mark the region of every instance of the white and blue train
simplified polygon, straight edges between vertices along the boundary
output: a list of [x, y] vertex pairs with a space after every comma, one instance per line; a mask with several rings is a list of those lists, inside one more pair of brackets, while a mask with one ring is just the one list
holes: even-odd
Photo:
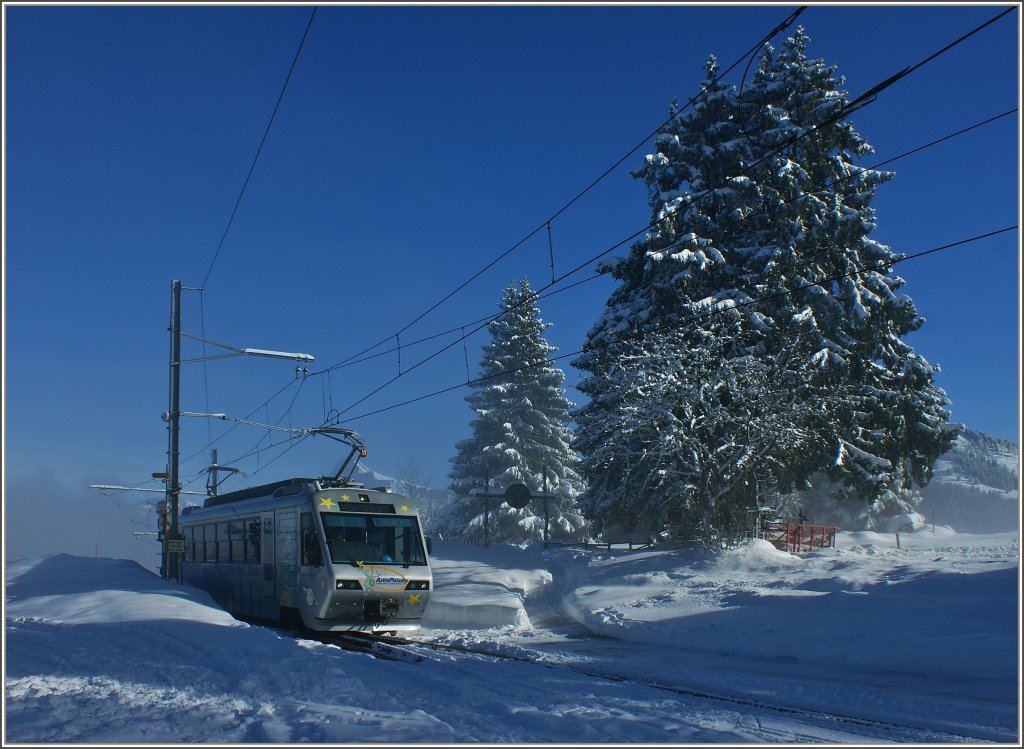
[[300, 620], [305, 627], [319, 631], [400, 632], [418, 628], [430, 600], [432, 577], [428, 555], [429, 539], [424, 538], [417, 513], [408, 498], [382, 488], [368, 489], [352, 480], [326, 477], [319, 479], [297, 478], [207, 498], [203, 506], [185, 508], [178, 522], [185, 541], [181, 580], [206, 591], [229, 612], [240, 616], [280, 622]]

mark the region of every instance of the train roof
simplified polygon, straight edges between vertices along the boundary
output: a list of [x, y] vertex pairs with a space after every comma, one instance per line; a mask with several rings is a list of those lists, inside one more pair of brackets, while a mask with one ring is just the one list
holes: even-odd
[[[207, 497], [203, 504], [203, 508], [208, 508], [261, 497], [276, 497], [293, 496], [306, 492], [343, 488], [366, 489], [364, 484], [347, 480], [340, 480], [329, 477], [315, 478], [292, 478], [268, 484], [251, 487], [220, 495]], [[378, 487], [371, 490], [377, 492], [390, 492], [386, 487]]]
[[[291, 498], [320, 491], [339, 489], [351, 489], [363, 492], [383, 493], [398, 497], [386, 486], [367, 488], [364, 484], [327, 477], [318, 479], [310, 478], [293, 478], [271, 483], [247, 488], [224, 494], [206, 497], [201, 509], [208, 509], [222, 507], [236, 503], [252, 500], [266, 499], [266, 500]], [[193, 509], [188, 507], [186, 513]]]
[[301, 493], [305, 487], [309, 486], [310, 490], [314, 490], [313, 484], [317, 480], [309, 478], [294, 478], [263, 485], [251, 487], [220, 495], [208, 497], [204, 502], [203, 507], [207, 508], [255, 498], [274, 496], [280, 489], [293, 488], [293, 491], [281, 492], [282, 495], [287, 494], [292, 495]]

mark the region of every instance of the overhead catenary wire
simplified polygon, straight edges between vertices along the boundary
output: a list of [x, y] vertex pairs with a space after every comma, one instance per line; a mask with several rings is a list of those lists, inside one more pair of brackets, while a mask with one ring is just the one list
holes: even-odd
[[[268, 411], [268, 415], [267, 424], [263, 426], [270, 431], [293, 431], [289, 428], [279, 426], [281, 422], [290, 414], [307, 378], [303, 378], [299, 381], [299, 385], [288, 406], [273, 425], [269, 425], [269, 403], [264, 405]], [[269, 434], [261, 438], [254, 447], [258, 447], [261, 442], [269, 436]], [[255, 425], [259, 423], [242, 420], [243, 424]], [[234, 462], [241, 459], [237, 458], [229, 462]]]
[[[990, 124], [1017, 112], [1017, 108], [1013, 108], [1005, 112], [985, 119], [906, 151], [866, 167], [856, 167], [854, 171], [840, 179], [829, 183], [816, 190], [803, 193], [783, 202], [783, 204], [797, 201], [831, 188], [840, 182], [854, 178], [866, 172], [874, 170]], [[454, 343], [463, 343], [467, 385], [473, 381], [469, 372], [468, 351], [465, 346], [466, 338], [482, 329], [482, 324], [470, 333], [466, 333], [466, 327], [490, 322], [511, 311], [513, 307], [474, 321], [458, 328], [454, 328], [407, 343], [406, 347], [425, 342], [454, 333], [461, 333]], [[219, 440], [225, 437], [241, 424], [258, 425], [245, 420], [260, 409], [265, 407], [295, 382], [292, 381], [250, 412], [244, 420], [232, 419], [237, 423], [222, 435], [189, 457], [186, 461], [193, 459], [204, 453]], [[544, 299], [569, 290], [602, 277], [602, 272], [557, 289], [543, 293], [539, 291], [528, 301]], [[395, 351], [394, 348], [347, 363], [335, 365], [331, 368], [313, 374], [330, 376], [331, 371], [371, 360]], [[259, 448], [258, 444], [252, 449], [229, 462], [236, 462], [281, 445], [275, 445]], [[331, 412], [338, 414], [333, 417], [325, 416], [324, 424], [341, 421], [340, 415], [333, 409], [333, 397], [331, 403]], [[630, 239], [649, 229], [650, 225], [615, 246], [620, 246]], [[298, 396], [297, 392], [292, 398], [289, 409], [294, 405]], [[296, 445], [292, 443], [289, 450]]]
[[766, 42], [789, 27], [808, 7], [800, 6], [765, 35], [727, 69], [717, 76], [694, 97], [687, 99], [687, 104], [674, 113], [572, 198], [522, 238], [492, 260], [486, 265], [400, 329], [358, 352], [338, 364], [342, 364], [359, 357], [386, 343], [397, 334], [403, 333], [442, 305], [506, 257], [535, 236], [588, 193], [673, 120], [678, 117], [697, 101], [714, 85], [726, 76], [750, 55], [756, 53]]
[[[1014, 7], [1010, 7], [913, 65], [905, 68], [874, 86], [847, 104], [831, 118], [785, 143], [774, 151], [748, 167], [753, 167], [776, 155], [783, 149], [821, 128], [850, 115], [854, 111], [870, 104], [880, 92], [943, 54], [1011, 12]], [[547, 226], [550, 241], [550, 222], [572, 205], [619, 165], [686, 110], [685, 105], [666, 120], [569, 202], [498, 258], [414, 320], [398, 331], [395, 336], [408, 329], [476, 278], [540, 231]], [[688, 99], [688, 107], [706, 93], [712, 85], [720, 81], [744, 60], [754, 54], [773, 37], [790, 26], [807, 7], [802, 6], [773, 29], [725, 71], [719, 75], [693, 99]], [[584, 267], [655, 226], [656, 221], [593, 258], [559, 277], [554, 277], [553, 251], [551, 257], [553, 281], [545, 289], [574, 274]], [[388, 336], [346, 359], [319, 372], [333, 370], [354, 362], [354, 360], [364, 361], [375, 357], [358, 358], [388, 341], [392, 336]], [[729, 178], [694, 199], [698, 200], [706, 195], [728, 184], [733, 178]], [[415, 343], [445, 335], [459, 329], [455, 328], [420, 340]], [[968, 129], [987, 124], [989, 119]], [[958, 132], [950, 135], [946, 139], [962, 134]], [[922, 149], [934, 144], [926, 144]]]
[[[205, 315], [204, 294], [200, 288], [199, 294], [200, 308], [201, 334], [202, 333], [203, 378], [206, 412], [211, 412], [210, 404], [209, 391], [208, 365]], [[207, 432], [208, 440], [212, 441], [212, 424], [207, 420]]]
[[[1008, 10], [998, 15], [984, 24], [980, 26], [972, 31], [965, 34], [955, 41], [947, 45], [943, 48], [937, 52], [925, 59], [913, 66], [905, 68], [895, 75], [884, 81], [866, 92], [859, 97], [848, 104], [843, 110], [840, 114], [840, 116], [844, 116], [850, 113], [854, 109], [858, 109], [863, 106], [864, 106], [874, 100], [878, 93], [880, 92], [897, 81], [901, 79], [910, 73], [919, 68], [928, 62], [934, 59], [943, 53], [947, 51], [952, 48], [965, 39], [981, 30], [981, 29], [997, 20], [1008, 13], [1012, 9], [1008, 9]], [[632, 235], [631, 237], [624, 241], [619, 243], [614, 247], [606, 251], [600, 255], [588, 261], [582, 266], [578, 267], [574, 269], [568, 273], [562, 275], [559, 280], [563, 280], [574, 273], [579, 271], [579, 270], [593, 262], [597, 259], [611, 251], [616, 247], [620, 246], [627, 241], [628, 241], [644, 231], [648, 230], [652, 226], [649, 226], [642, 230], [636, 234]], [[637, 146], [638, 148], [644, 144], [642, 143], [646, 143], [650, 136]], [[761, 46], [764, 42], [760, 42], [756, 45], [755, 50]], [[354, 418], [364, 418], [367, 414], [363, 414]], [[546, 226], [548, 222], [546, 220], [539, 228]], [[980, 125], [986, 123], [980, 123], [971, 127], [979, 127]], [[954, 136], [954, 134], [940, 140], [944, 140]], [[633, 149], [627, 156], [632, 154], [637, 149]], [[679, 112], [672, 116], [675, 117], [682, 113]], [[919, 148], [914, 151], [927, 147], [927, 145]], [[373, 346], [365, 350], [367, 351], [372, 350]], [[903, 155], [907, 155], [914, 152], [909, 152]], [[407, 347], [412, 344], [406, 343]], [[577, 283], [583, 283], [587, 281], [582, 281]], [[582, 192], [577, 198], [582, 196]], [[422, 319], [422, 315], [419, 319], [418, 317], [417, 320]], [[747, 56], [744, 56], [739, 62]], [[566, 205], [566, 209], [567, 207], [572, 203]], [[379, 388], [378, 391], [374, 391], [374, 393], [379, 392]], [[277, 396], [272, 396], [271, 400], [272, 399]], [[326, 371], [330, 372], [330, 368]], [[894, 159], [900, 157], [894, 157], [893, 161]], [[593, 278], [599, 277], [598, 275]], [[960, 131], [965, 133], [966, 131]], [[211, 265], [211, 271], [212, 269], [212, 263]], [[593, 280], [592, 278], [587, 280]], [[403, 328], [404, 331], [407, 328]], [[432, 337], [438, 337], [437, 335]], [[660, 130], [661, 125], [658, 129]], [[940, 141], [934, 141], [937, 142], [942, 142]], [[562, 357], [556, 357], [559, 358], [564, 358]], [[464, 340], [463, 338], [459, 340]], [[406, 371], [411, 371], [410, 369]], [[321, 372], [317, 374], [322, 374]], [[671, 117], [670, 119], [669, 121], [671, 121]], [[208, 273], [207, 275], [209, 275], [209, 271]], [[308, 26], [307, 29], [308, 32]], [[293, 66], [294, 68], [294, 63]], [[692, 99], [691, 102], [692, 104]], [[999, 115], [1002, 116], [1004, 115]], [[887, 163], [889, 162], [884, 162]], [[557, 215], [559, 214], [554, 214]], [[205, 284], [205, 279], [204, 282]], [[553, 292], [556, 293], [558, 292]], [[408, 327], [410, 326], [405, 326]], [[437, 334], [440, 335], [442, 334]], [[378, 345], [380, 344], [375, 344]], [[373, 357], [368, 357], [371, 358]]]
[[202, 282], [199, 287], [205, 288], [223, 247], [226, 239], [253, 174], [261, 153], [266, 142], [271, 128], [288, 86], [317, 11], [318, 7], [314, 6], [284, 82], [260, 142], [222, 236]]
[[[403, 344], [407, 348], [456, 333], [461, 333], [458, 341], [462, 341], [482, 328], [478, 327], [468, 333], [464, 332], [467, 327], [491, 322], [506, 314], [516, 306], [466, 323], [460, 326], [426, 336]], [[316, 372], [310, 373], [309, 377], [327, 375], [334, 371], [370, 361], [396, 352], [397, 348], [390, 348], [361, 358], [336, 364], [329, 368]], [[537, 294], [535, 300], [546, 299], [602, 277], [604, 274], [599, 273], [555, 290]]]
[[907, 67], [865, 92], [858, 98], [846, 105], [846, 109], [851, 112], [873, 101], [877, 94], [913, 72], [936, 59], [967, 39], [1015, 10], [1017, 6], [1012, 5], [984, 23], [965, 33], [939, 50], [912, 66]]
[[[786, 149], [826, 127], [833, 124], [877, 100], [877, 95], [912, 72], [919, 69], [1009, 13], [1012, 7], [966, 33], [916, 64], [904, 69], [875, 85], [853, 100], [844, 104], [830, 117], [781, 143], [777, 148], [749, 165], [745, 165], [745, 169], [749, 170], [780, 154]], [[595, 256], [585, 261], [556, 279], [552, 285], [573, 275], [614, 250], [644, 233], [656, 227], [658, 223], [682, 208], [682, 205]], [[402, 376], [401, 374], [390, 379], [341, 411], [342, 415], [390, 385]], [[739, 175], [732, 175], [714, 186], [710, 187], [691, 201], [691, 205], [727, 186]], [[448, 345], [409, 368], [406, 373], [414, 370], [449, 349], [454, 343]]]
[[[866, 167], [854, 167], [855, 171], [845, 177], [823, 185], [819, 188], [780, 202], [779, 205], [786, 205], [821, 193], [843, 182], [892, 163], [999, 120], [1017, 112], [1019, 108], [1015, 107], [1002, 113], [978, 122]], [[461, 333], [459, 340], [463, 341], [473, 333], [478, 332], [481, 328], [477, 328], [469, 334], [464, 331], [467, 327], [491, 322], [508, 313], [514, 307], [466, 323], [460, 326], [426, 336], [406, 343], [406, 348], [456, 333]], [[606, 273], [595, 274], [553, 291], [540, 290], [529, 301], [539, 301], [559, 294], [603, 277]], [[367, 362], [395, 352], [395, 347], [362, 358], [335, 365], [320, 372], [310, 373], [316, 375], [328, 374], [332, 371]], [[630, 239], [651, 228], [650, 224], [638, 233], [631, 235]], [[628, 239], [615, 246], [621, 246]], [[748, 218], [760, 214], [751, 214]]]
[[[928, 256], [1018, 229], [1017, 224], [922, 251], [874, 263], [862, 264], [851, 271], [793, 288], [740, 302], [718, 303], [711, 309], [680, 320], [646, 329], [645, 334], [660, 332], [684, 326], [714, 315], [737, 311], [745, 308], [855, 276], [864, 272], [883, 272], [898, 264]], [[347, 418], [348, 423], [414, 404], [447, 393], [521, 371], [552, 364], [567, 358], [581, 355], [586, 352], [582, 349], [548, 358], [542, 361], [524, 365], [449, 386], [406, 400]], [[290, 442], [284, 450], [253, 473], [254, 476], [268, 467], [314, 434], [313, 428], [298, 432], [298, 438]], [[234, 459], [230, 462], [235, 462], [275, 447], [282, 447], [285, 443], [260, 449]], [[603, 348], [613, 342], [591, 344], [590, 350]]]
[[[681, 115], [714, 85], [725, 77], [744, 60], [753, 55], [776, 35], [787, 29], [808, 6], [801, 6], [763, 37], [727, 69], [716, 77], [681, 109], [673, 114], [588, 186], [541, 224], [479, 271], [398, 331], [403, 332], [422, 319], [547, 226], [550, 232], [550, 223], [576, 202], [672, 121]], [[843, 110], [835, 115], [836, 121], [871, 103], [880, 92], [935, 59], [1012, 11], [1011, 7], [956, 39], [917, 63], [902, 70], [877, 84], [844, 106]], [[364, 355], [388, 341], [393, 336], [389, 335], [338, 363], [345, 364]], [[578, 267], [556, 279], [561, 280], [578, 271]], [[764, 158], [768, 158], [777, 154], [773, 153]], [[820, 127], [832, 122], [824, 122]], [[792, 145], [792, 141], [784, 146]]]
[[[181, 461], [182, 465], [204, 454], [217, 443], [241, 425], [236, 423], [222, 434], [204, 446]], [[247, 419], [261, 409], [265, 407], [297, 382], [293, 379], [262, 403], [251, 410], [246, 416]], [[294, 403], [294, 397], [292, 402]]]
[[311, 436], [311, 432], [299, 437], [290, 443], [287, 448], [258, 469], [253, 474], [254, 476], [267, 468], [279, 459], [303, 442]]
[[[906, 67], [873, 86], [856, 98], [844, 104], [830, 117], [783, 142], [771, 152], [745, 167], [747, 171], [765, 162], [814, 133], [847, 117], [854, 112], [876, 101], [878, 94], [908, 75], [927, 64], [1009, 13], [1010, 8], [964, 34], [912, 66]], [[542, 291], [578, 272], [631, 240], [656, 227], [658, 223], [678, 211], [682, 206], [675, 211], [667, 212], [664, 216], [558, 277], [553, 283], [543, 287]], [[339, 418], [352, 409], [388, 387], [399, 379], [448, 350], [458, 342], [453, 341], [385, 382], [340, 411]], [[691, 205], [726, 186], [739, 175], [733, 175], [698, 195], [691, 201]], [[381, 343], [359, 352], [364, 354]], [[534, 233], [545, 226], [541, 225]], [[670, 120], [682, 112], [675, 114]], [[705, 88], [702, 94], [709, 89]]]
[[[855, 270], [754, 299], [728, 304], [718, 303], [710, 310], [689, 317], [683, 320], [651, 327], [645, 330], [646, 334], [668, 330], [690, 324], [705, 317], [734, 311], [848, 278], [864, 272], [879, 272], [901, 263], [921, 258], [1018, 229], [1017, 224], [923, 251], [884, 261], [858, 266]], [[350, 417], [346, 421], [355, 421], [406, 406], [462, 388], [521, 371], [555, 363], [563, 359], [582, 355], [586, 351], [580, 350], [548, 358], [542, 361], [511, 368], [497, 373], [477, 378], [467, 383], [458, 383], [405, 401]], [[590, 350], [598, 349], [611, 345], [613, 341], [591, 344]]]
[[[202, 282], [199, 287], [200, 299], [201, 330], [203, 338], [203, 352], [204, 364], [203, 371], [204, 389], [207, 405], [207, 411], [209, 411], [209, 388], [206, 361], [206, 328], [205, 311], [203, 303], [203, 293], [223, 248], [226, 240], [267, 139], [274, 120], [281, 104], [316, 14], [318, 7], [314, 6], [307, 23], [272, 112], [222, 235]], [[187, 462], [216, 443], [212, 436], [212, 429], [208, 423], [208, 444], [199, 452], [181, 462]]]

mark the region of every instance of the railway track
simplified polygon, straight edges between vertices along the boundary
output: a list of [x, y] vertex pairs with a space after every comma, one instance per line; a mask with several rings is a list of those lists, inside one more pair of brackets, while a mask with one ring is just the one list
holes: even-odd
[[592, 678], [601, 679], [632, 686], [645, 687], [704, 701], [771, 712], [817, 722], [824, 726], [849, 726], [873, 729], [885, 736], [898, 735], [897, 741], [916, 741], [928, 743], [972, 743], [980, 741], [1015, 742], [1016, 738], [991, 729], [984, 730], [982, 736], [971, 736], [883, 720], [846, 715], [810, 708], [772, 703], [739, 695], [732, 695], [661, 683], [645, 679], [604, 672], [570, 664], [545, 661], [542, 655], [531, 657], [502, 653], [489, 649], [378, 635], [331, 633], [340, 646], [367, 653], [383, 659], [411, 662], [420, 662], [431, 659], [427, 651], [440, 651], [504, 661], [526, 662], [552, 669], [569, 671]]
[[403, 644], [410, 644], [414, 642], [402, 639], [358, 632], [311, 632], [305, 631], [294, 635], [341, 647], [348, 651], [364, 653], [380, 659], [403, 662], [420, 662], [426, 660], [425, 656], [402, 647]]

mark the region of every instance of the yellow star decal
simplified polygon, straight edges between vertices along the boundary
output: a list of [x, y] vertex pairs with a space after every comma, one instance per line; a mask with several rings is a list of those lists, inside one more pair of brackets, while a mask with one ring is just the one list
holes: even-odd
[[400, 508], [402, 512], [407, 512], [410, 510], [409, 509], [408, 505], [401, 505], [401, 507]]
[[320, 501], [321, 507], [325, 507], [329, 510], [333, 508], [334, 504], [332, 500], [328, 497], [329, 498], [322, 498]]
[[408, 603], [413, 604], [418, 604], [421, 598], [421, 594], [410, 594], [408, 599]]
[[344, 495], [341, 495], [341, 500], [345, 502], [349, 502], [350, 500], [350, 496], [346, 494], [342, 494]]

